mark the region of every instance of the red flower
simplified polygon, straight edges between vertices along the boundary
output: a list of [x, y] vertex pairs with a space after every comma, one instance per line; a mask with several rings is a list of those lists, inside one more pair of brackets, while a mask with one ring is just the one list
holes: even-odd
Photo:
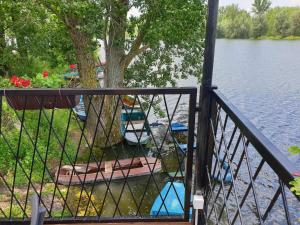
[[10, 80], [11, 84], [12, 84], [16, 85], [18, 81], [18, 77], [15, 75], [13, 75]]
[[76, 69], [77, 65], [76, 64], [72, 64], [68, 67], [71, 69]]
[[27, 80], [23, 78], [20, 78], [15, 75], [13, 75], [10, 80], [11, 84], [12, 84], [16, 87], [25, 87], [25, 88], [30, 86], [31, 82], [30, 80]]
[[43, 71], [42, 76], [43, 74], [44, 79], [45, 78], [49, 76], [49, 72], [47, 71]]
[[22, 79], [21, 83], [23, 87], [27, 88], [28, 87], [30, 86], [31, 82], [32, 81], [28, 80]]

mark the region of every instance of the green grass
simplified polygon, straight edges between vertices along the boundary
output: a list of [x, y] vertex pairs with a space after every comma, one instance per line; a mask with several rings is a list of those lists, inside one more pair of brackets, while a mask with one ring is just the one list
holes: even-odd
[[256, 39], [253, 40], [300, 40], [300, 36], [289, 36], [285, 37], [279, 36], [262, 36], [260, 37], [259, 37]]

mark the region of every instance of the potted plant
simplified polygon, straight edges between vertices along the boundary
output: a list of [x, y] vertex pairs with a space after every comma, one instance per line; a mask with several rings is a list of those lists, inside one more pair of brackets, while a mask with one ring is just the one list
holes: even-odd
[[[81, 96], [73, 95], [63, 95], [49, 96], [45, 95], [41, 96], [29, 95], [25, 96], [16, 94], [12, 95], [6, 94], [7, 101], [10, 106], [16, 110], [29, 109], [31, 110], [43, 108], [50, 109], [57, 108], [61, 109], [68, 108], [72, 108], [76, 106], [79, 102]], [[9, 87], [20, 88], [59, 88], [64, 87], [64, 79], [59, 76], [54, 74], [49, 77], [49, 72], [45, 71], [44, 72], [31, 79], [24, 77], [19, 77], [14, 75], [9, 79], [3, 79], [0, 81], [0, 85], [5, 88]]]

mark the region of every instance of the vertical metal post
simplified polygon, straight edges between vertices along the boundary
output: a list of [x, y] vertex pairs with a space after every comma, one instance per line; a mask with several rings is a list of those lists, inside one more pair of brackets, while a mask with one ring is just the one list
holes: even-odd
[[[197, 145], [198, 147], [196, 151], [195, 181], [195, 187], [194, 192], [198, 191], [203, 187], [207, 186], [208, 182], [206, 175], [206, 167], [208, 163], [207, 160], [209, 153], [208, 144], [209, 126], [211, 106], [211, 97], [212, 81], [213, 71], [214, 57], [215, 47], [216, 31], [218, 11], [219, 0], [208, 0], [208, 12], [206, 29], [205, 48], [204, 56], [203, 73], [201, 88], [200, 93], [200, 111], [198, 119], [198, 128]], [[198, 220], [198, 224], [203, 223], [203, 218]]]
[[189, 102], [189, 110], [188, 131], [188, 138], [187, 153], [185, 169], [186, 173], [185, 180], [185, 194], [184, 215], [184, 219], [189, 222], [190, 212], [190, 207], [192, 188], [192, 183], [193, 163], [193, 151], [194, 141], [195, 121], [196, 108], [197, 94], [197, 90], [196, 87], [190, 95]]

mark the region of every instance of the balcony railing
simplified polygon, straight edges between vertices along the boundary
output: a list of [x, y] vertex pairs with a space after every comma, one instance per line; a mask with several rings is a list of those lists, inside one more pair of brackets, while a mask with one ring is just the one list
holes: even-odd
[[[42, 207], [46, 209], [45, 223], [54, 223], [158, 221], [188, 221], [193, 218], [191, 207], [192, 193], [203, 194], [205, 201], [205, 206], [199, 217], [199, 224], [296, 224], [299, 218], [300, 200], [289, 191], [289, 182], [294, 179], [293, 175], [297, 170], [288, 159], [239, 112], [219, 91], [210, 91], [210, 99], [206, 148], [199, 149], [202, 143], [195, 146], [194, 140], [197, 88], [170, 88], [168, 89], [107, 89], [87, 90], [83, 89], [45, 90], [38, 89], [0, 90], [0, 224], [18, 224], [28, 223], [31, 212], [30, 198], [34, 193], [38, 196]], [[119, 134], [126, 139], [121, 143], [114, 143]], [[185, 127], [176, 132], [178, 122]], [[170, 207], [174, 201], [177, 206], [175, 211]], [[200, 129], [205, 124], [197, 124]]]
[[297, 170], [284, 154], [279, 150], [248, 120], [217, 90], [211, 92], [211, 107], [209, 123], [208, 146], [207, 158], [209, 163], [206, 165], [205, 196], [206, 204], [204, 220], [210, 224], [298, 224], [300, 215], [300, 204], [299, 199], [290, 192], [290, 182], [294, 179], [293, 175]]
[[[164, 89], [107, 89], [87, 90], [83, 89], [45, 90], [35, 89], [1, 90], [0, 113], [0, 190], [0, 223], [23, 223], [29, 220], [31, 212], [30, 200], [33, 193], [39, 197], [41, 206], [46, 209], [46, 223], [109, 222], [132, 221], [189, 221], [192, 184], [192, 170], [196, 100], [197, 88], [166, 88]], [[167, 202], [172, 192], [172, 198], [178, 198], [179, 213], [170, 212]], [[183, 136], [174, 132], [174, 122], [181, 122], [187, 128]], [[126, 143], [113, 144], [118, 135], [125, 136]], [[183, 185], [184, 193], [179, 193], [175, 186], [177, 180]], [[166, 184], [169, 184], [165, 193], [160, 193]], [[152, 210], [155, 199], [157, 201], [156, 210]], [[81, 109], [76, 108], [80, 102]], [[127, 99], [130, 94], [131, 102]], [[180, 147], [180, 143], [187, 147]]]

